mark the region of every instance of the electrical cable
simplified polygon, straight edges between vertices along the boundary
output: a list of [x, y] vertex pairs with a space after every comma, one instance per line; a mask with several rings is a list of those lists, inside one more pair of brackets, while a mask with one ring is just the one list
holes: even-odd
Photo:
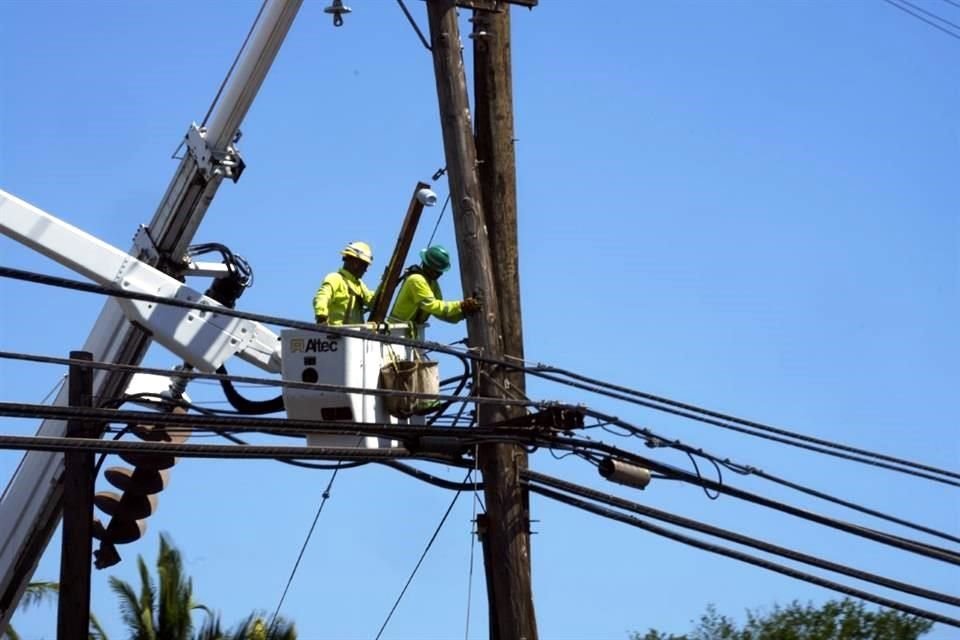
[[[540, 442], [546, 446], [591, 449], [634, 462], [654, 471], [673, 476], [699, 486], [705, 486], [732, 496], [902, 549], [960, 565], [960, 556], [949, 550], [895, 536], [828, 517], [696, 476], [687, 472], [602, 443], [568, 438], [536, 439], [537, 435], [528, 429], [515, 430], [499, 427], [485, 430], [482, 437], [485, 442], [518, 440], [517, 432], [525, 434], [528, 442]], [[394, 458], [409, 455], [404, 449], [358, 451], [338, 448], [252, 446], [245, 447], [120, 441], [111, 443], [97, 439], [51, 438], [16, 436], [0, 436], [0, 448], [56, 450], [131, 451], [165, 453], [183, 456], [250, 457], [369, 460]], [[278, 423], [285, 426], [272, 428], [290, 431], [327, 431], [343, 434], [346, 424], [324, 425], [316, 422], [271, 419], [229, 418], [63, 407], [14, 405], [0, 402], [0, 415], [37, 416], [65, 419], [80, 417], [88, 420], [145, 423], [239, 430], [244, 427], [265, 430]], [[374, 426], [357, 424], [348, 426], [349, 432], [398, 437], [403, 434], [430, 435], [436, 432], [430, 429], [395, 425]], [[463, 429], [461, 440], [465, 444], [480, 437], [482, 428]]]
[[[949, 471], [918, 463], [808, 436], [669, 399], [586, 377], [564, 369], [541, 364], [531, 367], [469, 353], [468, 357], [474, 361], [504, 366], [542, 378], [665, 412], [721, 427], [838, 457], [942, 482], [943, 481], [929, 475], [913, 473], [903, 468], [812, 447], [766, 435], [691, 413], [697, 413], [806, 441], [855, 453], [946, 476], [960, 479], [960, 473]], [[97, 293], [102, 295], [151, 301], [171, 306], [204, 310], [270, 324], [315, 331], [316, 325], [270, 316], [241, 312], [211, 305], [194, 303], [157, 296], [112, 289], [98, 285], [0, 266], [0, 276], [46, 285]], [[376, 340], [392, 344], [401, 344], [459, 356], [464, 354], [445, 345], [377, 334]], [[339, 327], [328, 327], [324, 330], [335, 335], [356, 337], [356, 331]], [[603, 388], [580, 383], [575, 380], [588, 381]], [[558, 374], [572, 379], [564, 380], [551, 374]], [[685, 411], [679, 411], [669, 407], [679, 407]], [[523, 363], [522, 359], [506, 356]], [[960, 483], [948, 483], [959, 487]], [[503, 404], [506, 400], [495, 400]]]
[[[379, 640], [382, 634], [416, 574], [426, 556], [461, 494], [463, 490], [458, 490], [454, 496], [427, 544], [414, 568], [376, 635], [375, 640]], [[464, 478], [463, 484], [465, 484], [472, 474], [471, 469]]]
[[290, 380], [246, 376], [228, 375], [195, 371], [173, 371], [165, 369], [98, 361], [91, 361], [16, 352], [0, 351], [0, 359], [9, 359], [29, 361], [48, 364], [89, 366], [90, 368], [131, 373], [146, 373], [167, 376], [175, 375], [192, 381], [201, 379], [222, 381], [253, 383], [263, 387], [274, 387], [335, 392], [383, 397], [399, 397], [446, 401], [494, 404], [517, 406], [533, 406], [539, 409], [545, 409], [549, 407], [565, 407], [575, 411], [576, 407], [553, 402], [534, 402], [473, 396], [469, 397], [412, 392], [319, 383], [309, 383]]
[[545, 487], [531, 485], [529, 490], [540, 495], [582, 510], [643, 529], [666, 538], [763, 568], [889, 608], [959, 628], [960, 620], [929, 611], [863, 591], [754, 556], [677, 533], [669, 529], [648, 523], [635, 517], [624, 514], [584, 501]]
[[310, 540], [320, 515], [324, 507], [330, 496], [331, 488], [339, 470], [334, 470], [328, 483], [326, 488], [322, 494], [322, 498], [315, 516], [306, 536], [281, 597], [271, 618], [270, 627], [272, 627], [278, 615], [295, 575], [307, 546]]
[[852, 509], [868, 515], [954, 542], [960, 543], [960, 537], [952, 535], [891, 515], [785, 479], [752, 466], [733, 462], [728, 458], [722, 459], [718, 456], [686, 445], [678, 440], [669, 440], [645, 428], [636, 427], [620, 421], [616, 426], [627, 431], [627, 434], [616, 433], [604, 426], [604, 430], [619, 436], [632, 435], [647, 441], [649, 447], [651, 440], [656, 441], [657, 445], [672, 448], [709, 459], [716, 465], [721, 465], [741, 475], [753, 475], [808, 495]]
[[[472, 599], [472, 591], [474, 568], [475, 549], [476, 541], [479, 535], [478, 518], [477, 506], [480, 501], [477, 489], [474, 489], [473, 494], [472, 506], [470, 558], [469, 560], [468, 579], [465, 631], [464, 640], [469, 640], [469, 634], [470, 622]], [[479, 447], [474, 447], [474, 472], [479, 476]]]
[[960, 3], [955, 0], [945, 0], [943, 1], [955, 7], [960, 8]]
[[[260, 401], [253, 401], [246, 398], [237, 391], [230, 380], [221, 377], [220, 384], [225, 396], [230, 405], [239, 412], [246, 415], [263, 415], [280, 412], [284, 410], [284, 400], [282, 394], [268, 400]], [[225, 365], [221, 365], [216, 371], [218, 374], [229, 375]]]
[[960, 30], [960, 25], [942, 17], [915, 4], [907, 0], [897, 0], [900, 4], [905, 5], [919, 12], [935, 19], [956, 29]]
[[458, 483], [438, 477], [406, 464], [398, 462], [394, 460], [383, 461], [381, 465], [386, 466], [428, 483], [435, 486], [445, 489], [458, 491], [469, 490], [475, 491], [484, 488], [484, 482]]
[[[954, 478], [960, 479], [960, 473], [942, 469], [892, 456], [822, 439], [758, 422], [741, 418], [682, 402], [594, 379], [569, 371], [546, 365], [539, 364], [534, 367], [522, 369], [526, 373], [564, 384], [563, 380], [549, 374], [553, 373], [586, 383], [585, 385], [570, 384], [575, 387], [649, 408], [747, 434], [763, 437], [763, 435], [728, 424], [732, 422], [759, 430], [831, 448]], [[610, 416], [594, 412], [591, 416], [606, 421]], [[785, 444], [801, 445], [784, 440], [769, 438]], [[676, 411], [669, 407], [674, 407], [684, 411]], [[608, 393], [606, 389], [618, 393]]]
[[54, 385], [50, 391], [46, 394], [39, 404], [46, 404], [48, 400], [56, 394], [63, 386], [68, 378], [68, 374], [63, 374], [58, 381]]
[[925, 23], [939, 30], [956, 39], [960, 40], [960, 35], [924, 17], [918, 13], [912, 11], [906, 7], [891, 0], [882, 0], [891, 5]]
[[586, 487], [534, 472], [522, 474], [528, 481], [543, 484], [559, 490], [655, 519], [680, 527], [709, 535], [798, 562], [912, 595], [933, 600], [954, 606], [960, 606], [960, 597], [949, 595], [854, 568], [848, 565], [831, 561], [691, 519], [646, 506]]
[[603, 451], [614, 457], [637, 465], [652, 471], [671, 476], [697, 486], [705, 486], [730, 496], [807, 520], [891, 546], [953, 564], [960, 565], [960, 553], [934, 545], [905, 538], [823, 515], [776, 500], [764, 497], [726, 484], [722, 484], [703, 478], [699, 478], [687, 471], [600, 443], [592, 443], [592, 448]]
[[238, 62], [240, 57], [255, 29], [256, 25], [259, 21], [267, 2], [264, 0], [246, 37], [222, 82], [210, 106], [201, 123], [201, 127], [205, 126], [223, 91]]
[[421, 42], [427, 50], [432, 52], [432, 47], [425, 37], [412, 15], [407, 8], [403, 0], [397, 0], [397, 2], [407, 19], [415, 31]]
[[450, 200], [450, 193], [448, 193], [445, 199], [445, 201], [431, 234], [427, 244], [429, 246], [431, 246], [434, 238], [442, 219]]

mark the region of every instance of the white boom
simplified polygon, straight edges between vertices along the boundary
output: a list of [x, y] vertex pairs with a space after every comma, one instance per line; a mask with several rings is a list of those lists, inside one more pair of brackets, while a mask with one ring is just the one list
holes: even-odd
[[[303, 0], [268, 0], [207, 127], [192, 125], [187, 135], [187, 152], [173, 177], [149, 226], [143, 229], [130, 254], [164, 271], [183, 269], [182, 258], [223, 178], [238, 179], [244, 165], [234, 145], [240, 126], [300, 8]], [[61, 514], [63, 454], [32, 451], [24, 456], [0, 500], [0, 633], [4, 632], [27, 584], [58, 523]], [[112, 300], [106, 303], [82, 349], [91, 352], [95, 360], [126, 364], [139, 364], [152, 338], [127, 319], [119, 303]], [[130, 376], [113, 372], [99, 372], [94, 378], [94, 395], [110, 397], [119, 395], [127, 385]], [[5, 195], [0, 222], [14, 228], [16, 215], [25, 215], [22, 202]], [[38, 430], [39, 435], [62, 436], [66, 430], [64, 421], [45, 420]], [[104, 262], [97, 271], [104, 275], [114, 266], [118, 255], [104, 251]], [[231, 336], [243, 324], [225, 321], [214, 334]], [[65, 384], [54, 403], [63, 406], [68, 402]], [[140, 309], [148, 319], [161, 314]], [[64, 227], [49, 233], [71, 235]], [[177, 295], [192, 295], [183, 288], [175, 290]], [[269, 360], [273, 352], [254, 357]], [[255, 347], [242, 351], [254, 353]]]

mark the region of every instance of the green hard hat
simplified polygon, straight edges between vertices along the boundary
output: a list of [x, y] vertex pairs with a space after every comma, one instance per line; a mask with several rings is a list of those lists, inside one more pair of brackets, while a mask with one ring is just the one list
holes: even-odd
[[420, 251], [421, 260], [423, 265], [441, 272], [445, 272], [449, 270], [451, 265], [450, 255], [446, 249], [439, 245], [434, 245]]

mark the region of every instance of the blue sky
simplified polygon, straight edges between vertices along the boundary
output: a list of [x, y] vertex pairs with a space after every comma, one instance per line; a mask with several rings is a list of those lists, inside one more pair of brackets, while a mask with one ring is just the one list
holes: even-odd
[[[957, 403], [960, 311], [959, 42], [878, 0], [828, 2], [585, 2], [545, 0], [537, 9], [513, 11], [513, 55], [524, 326], [527, 357], [668, 397], [941, 467], [960, 468]], [[241, 148], [248, 167], [239, 183], [222, 186], [195, 239], [225, 243], [252, 263], [257, 281], [238, 304], [245, 310], [309, 321], [313, 292], [347, 240], [366, 239], [378, 255], [369, 282], [392, 247], [412, 186], [444, 164], [431, 60], [394, 2], [356, 0], [343, 28], [333, 29], [320, 1], [306, 3], [242, 128]], [[169, 158], [192, 120], [200, 121], [258, 9], [254, 2], [7, 2], [0, 5], [0, 187], [126, 250], [138, 224], [150, 221], [177, 163]], [[794, 599], [824, 601], [833, 593], [534, 498], [533, 572], [541, 638], [623, 638], [633, 629], [685, 630], [710, 602], [729, 615]], [[114, 638], [123, 637], [108, 574], [134, 580], [137, 553], [152, 562], [163, 530], [182, 548], [199, 599], [220, 610], [227, 624], [277, 603], [329, 475], [270, 462], [182, 460], [143, 541], [120, 549], [126, 561], [93, 577], [93, 608]], [[282, 609], [308, 638], [373, 638], [452, 496], [387, 469], [367, 467], [340, 474]], [[808, 453], [531, 380], [531, 397], [581, 402], [729, 458], [956, 535], [960, 528], [957, 489]], [[577, 459], [556, 460], [541, 450], [530, 466], [674, 512], [942, 591], [960, 592], [953, 568], [722, 498], [711, 502], [697, 488], [656, 481], [643, 493], [614, 489]], [[465, 634], [472, 507], [462, 495], [383, 638], [458, 638]], [[0, 349], [63, 356], [82, 345], [103, 302], [94, 296], [0, 280]], [[58, 381], [59, 368], [0, 361], [0, 400], [38, 403]], [[757, 481], [737, 478], [730, 482], [818, 511], [907, 535], [913, 534]], [[0, 237], [0, 264], [69, 276], [51, 261]], [[486, 637], [483, 571], [477, 546], [469, 637]], [[53, 609], [38, 609], [15, 619], [24, 638], [54, 638]], [[58, 576], [59, 539], [56, 535], [35, 577]], [[464, 336], [465, 326], [433, 326], [431, 338], [449, 342]], [[217, 387], [195, 384], [190, 393], [199, 402], [222, 401]], [[960, 8], [928, 0], [922, 6], [960, 23]], [[0, 480], [11, 477], [20, 454], [0, 451]], [[33, 434], [35, 422], [4, 419], [3, 433]], [[425, 246], [440, 210], [428, 209], [416, 243]], [[455, 247], [449, 211], [437, 230], [437, 241]], [[461, 295], [456, 269], [441, 281], [450, 298]], [[155, 346], [146, 363], [171, 366], [175, 359]], [[408, 4], [425, 29], [423, 3]], [[665, 461], [686, 466], [680, 455], [656, 452]], [[611, 442], [641, 450], [640, 444], [605, 436]], [[952, 630], [939, 627], [929, 638], [948, 638]], [[458, 469], [432, 469], [459, 481]]]

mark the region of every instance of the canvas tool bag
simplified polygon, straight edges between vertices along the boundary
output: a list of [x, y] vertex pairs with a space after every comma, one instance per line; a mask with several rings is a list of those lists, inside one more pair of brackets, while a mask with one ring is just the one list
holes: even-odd
[[[415, 348], [410, 360], [399, 360], [390, 348], [387, 363], [381, 367], [378, 386], [382, 390], [396, 391], [412, 393], [439, 394], [439, 373], [436, 362], [425, 359]], [[435, 400], [402, 395], [383, 397], [387, 412], [398, 418], [406, 418], [434, 410], [440, 404]]]

